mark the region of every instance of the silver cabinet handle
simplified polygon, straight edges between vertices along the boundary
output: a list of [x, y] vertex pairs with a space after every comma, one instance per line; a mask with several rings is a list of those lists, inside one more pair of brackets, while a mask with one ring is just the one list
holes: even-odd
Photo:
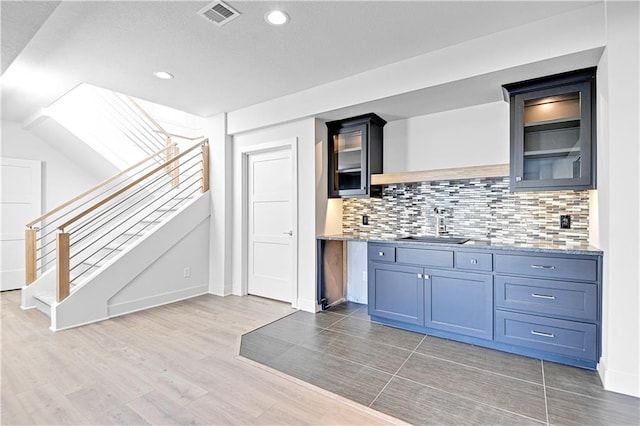
[[384, 256], [384, 252], [381, 251], [379, 252], [378, 253], [379, 256]]
[[545, 337], [550, 338], [555, 338], [555, 335], [551, 333], [540, 332], [533, 330], [531, 330], [531, 334], [537, 336]]
[[292, 231], [287, 231], [289, 232], [284, 232], [282, 233], [290, 236], [292, 236]]
[[425, 280], [426, 278], [427, 280], [430, 279], [430, 275], [426, 274], [423, 276]]
[[534, 293], [530, 295], [533, 296], [531, 297], [543, 299], [554, 300], [556, 299], [556, 297], [552, 295], [549, 295], [539, 294]]
[[418, 275], [417, 273], [417, 278], [422, 279], [423, 277], [423, 275], [419, 273]]
[[532, 267], [530, 268], [539, 269], [554, 270], [555, 268], [555, 266], [545, 265], [534, 265], [536, 264], [530, 266]]
[[478, 264], [478, 260], [476, 259], [472, 259], [471, 258], [470, 263], [476, 265], [474, 264]]
[[520, 181], [522, 181], [522, 177], [521, 176], [517, 176], [516, 175], [515, 180], [519, 182]]

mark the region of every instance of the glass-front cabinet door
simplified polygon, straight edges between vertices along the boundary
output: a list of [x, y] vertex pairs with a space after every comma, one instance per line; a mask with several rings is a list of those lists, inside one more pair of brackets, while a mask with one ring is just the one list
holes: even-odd
[[342, 197], [358, 197], [376, 195], [379, 188], [370, 188], [370, 174], [375, 173], [382, 173], [382, 128], [386, 122], [375, 114], [367, 114], [365, 115], [327, 123], [328, 133], [329, 197], [333, 198]]
[[363, 167], [366, 172], [366, 147], [362, 142], [366, 140], [367, 134], [367, 125], [360, 125], [355, 127], [348, 127], [341, 129], [339, 133], [333, 135], [333, 154], [335, 167], [333, 171], [334, 175], [333, 184], [333, 192], [346, 195], [349, 191], [359, 192], [365, 190], [366, 179], [363, 175]]
[[595, 108], [593, 100], [594, 72], [534, 81], [517, 88], [510, 84], [511, 120], [511, 187], [513, 191], [562, 189], [589, 189], [595, 187]]

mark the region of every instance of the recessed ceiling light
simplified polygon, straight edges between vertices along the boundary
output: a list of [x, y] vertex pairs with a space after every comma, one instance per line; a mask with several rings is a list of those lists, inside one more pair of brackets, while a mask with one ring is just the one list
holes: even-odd
[[153, 73], [154, 76], [160, 79], [168, 80], [174, 78], [174, 75], [168, 72], [164, 71], [157, 71]]
[[282, 25], [286, 24], [289, 20], [288, 14], [283, 11], [279, 10], [274, 10], [269, 12], [265, 15], [265, 19], [269, 24], [274, 25]]

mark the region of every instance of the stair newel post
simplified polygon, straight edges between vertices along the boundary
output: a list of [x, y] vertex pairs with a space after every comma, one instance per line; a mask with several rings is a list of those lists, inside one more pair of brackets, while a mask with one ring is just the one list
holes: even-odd
[[[178, 187], [180, 183], [180, 164], [178, 159], [171, 164], [172, 170], [171, 174], [172, 176], [172, 188]], [[172, 148], [173, 155], [172, 158], [174, 158], [178, 156], [180, 152], [178, 145], [173, 145]]]
[[202, 151], [202, 170], [201, 168], [202, 182], [201, 191], [203, 193], [209, 190], [209, 148], [207, 143], [203, 143], [201, 147]]
[[60, 302], [66, 298], [70, 293], [70, 238], [69, 233], [61, 232], [57, 234], [57, 302]]
[[34, 282], [37, 277], [36, 242], [36, 238], [37, 230], [32, 228], [28, 228], [25, 232], [25, 270], [26, 272], [25, 283], [27, 286]]
[[178, 146], [174, 144], [169, 136], [165, 139], [166, 155], [166, 168], [167, 173], [171, 178], [171, 184], [172, 188], [176, 188], [179, 184], [179, 162], [177, 161], [171, 162], [175, 157], [179, 155], [179, 150]]

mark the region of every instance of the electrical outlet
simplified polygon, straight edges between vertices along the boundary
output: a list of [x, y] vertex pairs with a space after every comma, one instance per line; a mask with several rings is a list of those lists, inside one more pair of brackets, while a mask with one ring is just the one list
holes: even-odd
[[190, 267], [185, 267], [183, 271], [183, 277], [185, 278], [189, 278], [191, 275], [191, 271]]
[[363, 215], [362, 218], [362, 224], [365, 225], [369, 225], [369, 216], [367, 215]]
[[561, 215], [560, 218], [560, 229], [570, 229], [571, 227], [571, 216], [569, 215]]

